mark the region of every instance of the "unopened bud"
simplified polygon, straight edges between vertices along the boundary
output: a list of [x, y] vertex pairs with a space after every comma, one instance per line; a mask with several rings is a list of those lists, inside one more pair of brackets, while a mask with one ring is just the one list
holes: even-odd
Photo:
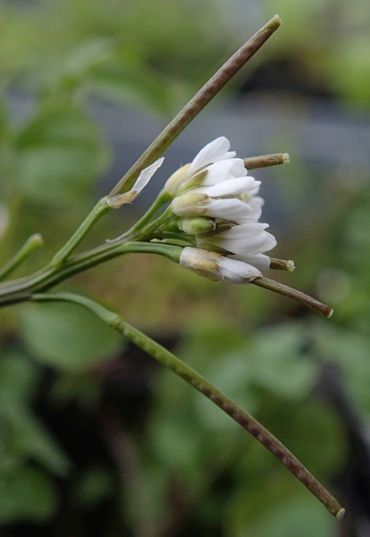
[[200, 171], [194, 175], [192, 175], [182, 183], [179, 186], [178, 191], [178, 195], [179, 195], [189, 190], [203, 186], [208, 173], [207, 170], [202, 170]]
[[166, 182], [164, 186], [164, 190], [171, 198], [175, 198], [176, 195], [179, 189], [181, 184], [186, 181], [189, 177], [188, 172], [187, 174], [190, 164], [186, 164], [174, 172], [169, 178]]
[[189, 217], [201, 215], [205, 213], [206, 209], [201, 205], [208, 200], [208, 196], [204, 194], [197, 192], [190, 191], [174, 198], [171, 205], [172, 211], [177, 215], [183, 217]]
[[247, 283], [261, 276], [260, 271], [251, 265], [246, 263], [225, 257], [215, 252], [189, 247], [185, 247], [180, 256], [180, 264], [186, 268], [206, 278], [217, 281], [228, 281], [234, 283]]
[[184, 218], [179, 220], [178, 225], [179, 230], [184, 232], [190, 235], [196, 235], [194, 236], [200, 235], [214, 231], [216, 227], [214, 220], [207, 218], [199, 217], [194, 218]]

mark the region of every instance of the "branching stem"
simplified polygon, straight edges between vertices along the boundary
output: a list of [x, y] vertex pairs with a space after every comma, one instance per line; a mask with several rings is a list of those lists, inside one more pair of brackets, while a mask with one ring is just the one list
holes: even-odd
[[253, 436], [285, 466], [335, 517], [342, 518], [344, 514], [344, 509], [330, 493], [287, 448], [287, 447], [254, 418], [213, 385], [204, 377], [194, 369], [184, 362], [158, 343], [126, 322], [116, 313], [88, 298], [70, 293], [59, 293], [55, 294], [36, 294], [31, 297], [33, 301], [63, 301], [81, 305], [96, 315], [106, 324], [117, 331], [147, 353], [164, 366], [169, 369], [209, 399]]

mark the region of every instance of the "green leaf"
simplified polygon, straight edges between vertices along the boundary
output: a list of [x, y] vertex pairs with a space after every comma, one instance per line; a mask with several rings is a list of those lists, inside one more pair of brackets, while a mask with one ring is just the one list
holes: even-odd
[[370, 339], [363, 335], [343, 330], [333, 326], [328, 326], [323, 323], [314, 323], [311, 332], [316, 344], [319, 356], [327, 362], [337, 364], [345, 375], [346, 387], [351, 393], [351, 397], [364, 408], [367, 413], [370, 409], [370, 394], [369, 390], [370, 380], [370, 364], [369, 357]]
[[88, 370], [116, 353], [122, 348], [123, 339], [99, 320], [91, 313], [73, 305], [55, 304], [45, 304], [41, 305], [31, 305], [24, 309], [21, 318], [21, 333], [25, 343], [36, 359], [46, 364], [72, 372], [79, 372]]
[[19, 186], [24, 194], [33, 200], [48, 202], [55, 205], [65, 203], [72, 204], [74, 197], [86, 194], [91, 188], [93, 180], [102, 170], [106, 161], [106, 153], [99, 138], [96, 127], [81, 111], [68, 103], [53, 105], [49, 105], [43, 108], [21, 131], [15, 141], [14, 175]]
[[18, 457], [23, 459], [31, 457], [47, 468], [52, 472], [62, 475], [66, 473], [69, 467], [69, 463], [59, 447], [43, 426], [30, 412], [25, 406], [13, 403], [13, 404], [2, 407], [0, 418], [3, 427], [6, 432], [3, 436], [3, 443], [8, 446], [11, 453]]
[[45, 474], [39, 470], [28, 467], [19, 467], [0, 472], [0, 523], [9, 523], [29, 520], [36, 521], [42, 521], [48, 519], [54, 512], [56, 505], [56, 499], [55, 492], [50, 482]]
[[15, 352], [7, 352], [2, 354], [0, 362], [0, 398], [6, 406], [29, 399], [33, 394], [36, 388], [38, 379], [38, 373], [35, 367], [23, 356]]
[[280, 396], [293, 399], [303, 399], [312, 388], [317, 375], [315, 363], [302, 354], [302, 346], [304, 342], [304, 333], [300, 325], [292, 324], [285, 325], [264, 330], [256, 338], [254, 343], [245, 355], [245, 367], [250, 369], [256, 384], [267, 389]]
[[146, 65], [142, 64], [138, 66], [131, 66], [122, 61], [117, 65], [103, 66], [95, 70], [91, 76], [90, 84], [93, 89], [104, 96], [119, 102], [124, 102], [128, 100], [141, 105], [151, 106], [162, 112], [167, 112], [171, 102], [170, 95], [169, 81], [159, 77], [155, 71], [150, 71]]
[[334, 526], [334, 520], [316, 500], [310, 496], [308, 492], [301, 489], [298, 490], [290, 476], [278, 478], [273, 476], [259, 484], [255, 482], [253, 488], [247, 484], [229, 501], [228, 510], [225, 519], [230, 537], [272, 537], [297, 537], [328, 536], [333, 534]]
[[112, 493], [113, 487], [111, 476], [105, 469], [98, 467], [88, 470], [82, 477], [77, 484], [76, 491], [76, 495], [79, 502], [84, 506], [90, 507], [95, 505], [108, 497]]

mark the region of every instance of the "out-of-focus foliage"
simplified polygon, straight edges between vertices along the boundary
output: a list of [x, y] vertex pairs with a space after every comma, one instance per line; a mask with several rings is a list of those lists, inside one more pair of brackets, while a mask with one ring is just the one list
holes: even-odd
[[[130, 535], [152, 537], [210, 534], [228, 537], [279, 537], [335, 535], [335, 523], [298, 483], [268, 454], [216, 408], [168, 372], [159, 369], [84, 312], [71, 306], [23, 306], [0, 310], [0, 523], [11, 537], [15, 536], [18, 522], [53, 533], [57, 524], [60, 535]], [[368, 12], [366, 0], [355, 3], [306, 0], [295, 3], [285, 0], [241, 2], [235, 17], [230, 2], [86, 0], [50, 1], [0, 2], [0, 70], [2, 94], [0, 108], [0, 257], [3, 262], [32, 232], [41, 231], [47, 246], [29, 262], [27, 269], [37, 269], [74, 227], [95, 198], [95, 183], [111, 163], [111, 150], [85, 104], [99, 98], [111, 102], [129, 102], [167, 115], [242, 39], [251, 30], [276, 10], [284, 19], [284, 29], [266, 49], [265, 60], [292, 65], [299, 83], [293, 90], [329, 96], [332, 102], [369, 106]], [[278, 278], [318, 295], [334, 305], [337, 313], [331, 321], [316, 319], [295, 305], [257, 289], [217, 285], [155, 258], [118, 260], [74, 281], [88, 292], [115, 305], [128, 319], [151, 331], [269, 427], [327, 484], [339, 473], [347, 457], [347, 423], [336, 405], [329, 402], [328, 385], [320, 387], [327, 368], [336, 372], [359, 420], [366, 424], [370, 410], [369, 384], [370, 260], [368, 233], [370, 226], [370, 201], [366, 185], [368, 171], [338, 181], [338, 170], [316, 169], [304, 162], [304, 148], [294, 148], [299, 163], [274, 175], [280, 185], [279, 210], [291, 214], [291, 233], [285, 243], [280, 232], [279, 247], [297, 260], [298, 273]], [[117, 218], [98, 227], [96, 240], [114, 236], [123, 222]], [[259, 14], [258, 24], [248, 17], [253, 7]]]
[[368, 109], [370, 100], [370, 60], [368, 52], [370, 44], [370, 13], [367, 0], [357, 0], [355, 5], [343, 0], [302, 0], [298, 6], [293, 6], [290, 0], [263, 0], [260, 4], [266, 17], [272, 12], [279, 13], [284, 22], [284, 34], [277, 45], [273, 47], [272, 55], [277, 56], [283, 54], [294, 63], [298, 53], [301, 60], [296, 72], [305, 86], [310, 90], [320, 94], [332, 93], [347, 102]]

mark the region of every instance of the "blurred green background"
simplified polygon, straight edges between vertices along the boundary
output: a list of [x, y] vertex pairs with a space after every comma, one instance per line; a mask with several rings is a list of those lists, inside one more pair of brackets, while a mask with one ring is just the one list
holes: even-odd
[[71, 306], [25, 305], [0, 310], [0, 528], [5, 537], [54, 535], [60, 537], [80, 536], [178, 537], [189, 536], [255, 537], [370, 536], [370, 339], [369, 162], [370, 126], [370, 12], [367, 0], [300, 0], [181, 1], [108, 0], [0, 1], [0, 262], [5, 262], [32, 232], [42, 232], [46, 244], [16, 275], [22, 275], [41, 266], [81, 220], [97, 198], [108, 190], [177, 110], [226, 57], [277, 11], [285, 24], [260, 53], [172, 146], [163, 171], [133, 207], [108, 217], [86, 241], [86, 247], [117, 235], [146, 207], [170, 171], [192, 157], [206, 142], [225, 134], [241, 156], [277, 151], [289, 151], [293, 164], [252, 174], [263, 179], [262, 195], [266, 198], [265, 216], [278, 240], [277, 256], [296, 259], [297, 272], [276, 277], [332, 304], [337, 311], [330, 321], [319, 318], [295, 304], [260, 289], [211, 283], [157, 258], [135, 256], [114, 261], [75, 278], [62, 288], [81, 290], [114, 306], [125, 318], [179, 354], [271, 429], [346, 505], [349, 515], [338, 524], [277, 461], [210, 403], [85, 313]]

